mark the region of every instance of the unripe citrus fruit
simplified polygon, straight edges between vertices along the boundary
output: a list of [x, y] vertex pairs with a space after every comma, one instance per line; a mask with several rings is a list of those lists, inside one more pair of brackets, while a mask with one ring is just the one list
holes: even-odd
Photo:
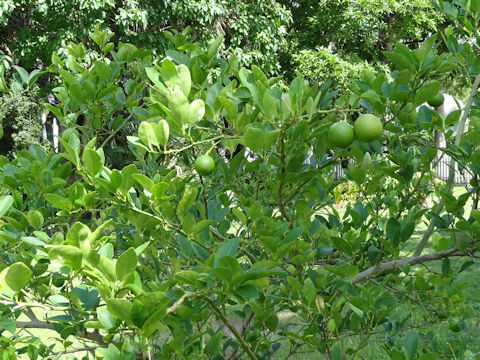
[[449, 322], [449, 329], [453, 332], [458, 332], [460, 331], [460, 327], [458, 321], [453, 320]]
[[194, 166], [196, 170], [200, 175], [205, 176], [209, 175], [213, 172], [215, 168], [215, 164], [214, 160], [211, 156], [207, 155], [201, 155], [195, 160], [194, 165]]
[[383, 126], [380, 120], [375, 116], [371, 114], [361, 114], [355, 122], [354, 127], [355, 134], [359, 140], [366, 142], [370, 142], [375, 140], [379, 138], [382, 134], [383, 130]]
[[341, 148], [345, 148], [349, 146], [353, 142], [354, 136], [354, 132], [353, 127], [344, 121], [340, 121], [331, 125], [328, 132], [328, 138], [331, 144]]
[[437, 93], [433, 98], [428, 101], [428, 104], [433, 107], [437, 107], [441, 106], [444, 102], [444, 98], [443, 94], [439, 93]]

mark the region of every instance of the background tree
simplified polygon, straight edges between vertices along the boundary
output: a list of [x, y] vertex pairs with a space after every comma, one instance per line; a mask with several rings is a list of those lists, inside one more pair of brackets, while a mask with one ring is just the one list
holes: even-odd
[[382, 55], [382, 51], [391, 51], [395, 43], [402, 43], [414, 47], [437, 29], [443, 21], [443, 15], [435, 10], [428, 0], [408, 1], [401, 0], [389, 1], [358, 1], [342, 0], [312, 1], [308, 0], [292, 1], [281, 1], [291, 12], [294, 20], [289, 27], [288, 44], [282, 53], [281, 61], [283, 72], [286, 76], [291, 78], [297, 69], [301, 72], [306, 70], [312, 80], [319, 81], [331, 80], [344, 89], [346, 76], [350, 80], [357, 78], [362, 69], [373, 67], [382, 67], [380, 60], [385, 60]]

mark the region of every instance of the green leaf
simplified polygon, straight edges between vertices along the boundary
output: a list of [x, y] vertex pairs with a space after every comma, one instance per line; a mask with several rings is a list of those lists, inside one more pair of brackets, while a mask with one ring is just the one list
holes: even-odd
[[101, 239], [104, 234], [103, 233], [105, 229], [113, 220], [111, 219], [108, 220], [103, 222], [89, 235], [88, 240], [90, 244], [94, 245], [97, 240]]
[[177, 207], [177, 212], [179, 216], [181, 216], [185, 215], [190, 208], [191, 208], [194, 203], [196, 199], [198, 194], [198, 190], [197, 187], [188, 184], [185, 186], [185, 190], [182, 198]]
[[419, 62], [424, 62], [428, 55], [433, 49], [437, 37], [436, 33], [425, 40], [422, 44], [418, 50], [416, 50], [417, 60], [418, 58]]
[[68, 211], [72, 210], [73, 206], [72, 202], [69, 200], [57, 194], [44, 194], [44, 199], [50, 203], [56, 208], [63, 210]]
[[81, 268], [82, 264], [83, 255], [81, 250], [75, 246], [69, 245], [60, 245], [50, 250], [49, 255], [51, 259], [56, 259], [54, 258], [60, 257], [64, 259], [65, 263], [70, 266], [75, 270], [79, 270]]
[[342, 345], [340, 342], [336, 342], [333, 346], [331, 350], [331, 360], [343, 360], [344, 358], [344, 353]]
[[115, 263], [109, 258], [101, 254], [92, 251], [88, 257], [88, 261], [92, 267], [99, 271], [100, 273], [104, 275], [107, 280], [111, 282], [115, 282], [117, 278], [116, 273]]
[[136, 268], [138, 259], [136, 254], [134, 248], [130, 248], [122, 254], [118, 259], [116, 265], [116, 274], [119, 280], [123, 282], [129, 282], [132, 278], [134, 272]]
[[277, 115], [277, 100], [273, 97], [269, 91], [266, 91], [263, 97], [263, 102], [262, 100], [263, 106], [263, 110], [268, 119], [273, 120], [274, 120]]
[[407, 57], [401, 54], [394, 52], [390, 52], [382, 51], [383, 55], [395, 65], [396, 65], [399, 70], [408, 69], [414, 71], [415, 69], [411, 62], [410, 61]]
[[106, 348], [97, 348], [95, 351], [99, 353], [101, 356], [103, 360], [117, 360], [122, 359], [120, 350], [115, 346], [115, 345], [111, 344]]
[[41, 212], [34, 210], [30, 210], [26, 215], [26, 217], [30, 225], [31, 226], [36, 229], [39, 229], [42, 225], [44, 221], [44, 220], [43, 216]]
[[177, 84], [179, 84], [178, 78], [178, 74], [176, 66], [168, 59], [164, 59], [162, 63], [162, 67], [160, 69], [160, 73], [164, 82], [167, 86], [168, 87], [172, 89], [176, 87]]
[[[221, 279], [227, 283], [228, 287], [235, 284], [244, 279], [243, 276], [243, 272], [236, 258], [229, 256], [223, 256], [219, 259], [218, 264], [213, 271], [214, 274], [220, 279]], [[260, 278], [264, 276], [260, 276], [256, 278]]]
[[304, 282], [304, 294], [305, 298], [309, 303], [311, 302], [315, 299], [317, 291], [316, 290], [315, 286], [310, 278], [307, 278]]
[[205, 229], [214, 224], [215, 222], [214, 220], [204, 219], [202, 220], [201, 220], [194, 225], [190, 232], [191, 235], [195, 235], [201, 232]]
[[220, 346], [222, 342], [223, 336], [223, 335], [222, 331], [218, 331], [217, 333], [210, 338], [206, 346], [206, 350], [207, 354], [211, 357], [214, 357], [218, 355], [220, 351]]
[[237, 106], [233, 101], [225, 97], [219, 95], [217, 98], [227, 111], [230, 122], [231, 124], [236, 119], [238, 111]]
[[432, 99], [440, 90], [442, 86], [440, 82], [435, 80], [423, 86], [419, 89], [417, 91], [415, 95], [414, 101], [416, 105], [419, 105], [427, 101]]
[[132, 176], [135, 180], [136, 181], [145, 188], [147, 188], [151, 189], [154, 187], [155, 183], [148, 177], [142, 174], [136, 173], [137, 174], [133, 174]]
[[84, 91], [83, 90], [82, 86], [77, 83], [74, 83], [70, 85], [69, 92], [72, 98], [77, 101], [77, 102], [82, 103], [85, 101], [86, 95]]
[[207, 55], [208, 62], [210, 62], [213, 58], [214, 57], [223, 41], [224, 37], [221, 35], [220, 35], [212, 42], [208, 48]]
[[146, 242], [139, 246], [135, 248], [135, 252], [137, 256], [141, 255], [145, 249], [149, 246], [151, 242], [149, 241]]
[[167, 92], [167, 89], [160, 79], [160, 74], [158, 71], [151, 67], [146, 67], [145, 70], [147, 76], [153, 83], [157, 89], [162, 91], [163, 92]]
[[178, 66], [177, 65], [178, 81], [184, 94], [188, 97], [190, 93], [191, 87], [191, 77], [190, 72], [187, 66], [186, 66], [182, 64]]
[[185, 122], [189, 124], [194, 124], [200, 121], [201, 121], [205, 114], [205, 104], [202, 99], [198, 99], [193, 101], [190, 105], [190, 113], [189, 120]]
[[478, 15], [478, 14], [480, 10], [480, 0], [471, 0], [470, 5], [470, 9], [474, 15]]
[[183, 64], [187, 66], [188, 67], [190, 67], [191, 62], [191, 58], [187, 55], [179, 51], [173, 49], [169, 49], [164, 53], [178, 64]]
[[91, 232], [89, 228], [84, 223], [76, 222], [70, 229], [67, 234], [66, 239], [68, 245], [74, 246], [81, 250], [83, 256], [87, 257], [90, 252], [90, 244], [89, 239]]
[[97, 317], [102, 326], [106, 329], [111, 329], [115, 327], [116, 325], [116, 320], [114, 316], [109, 312], [106, 306], [101, 306], [97, 308]]
[[386, 231], [386, 235], [395, 245], [399, 242], [401, 234], [401, 224], [394, 218], [390, 218], [387, 223], [385, 233]]
[[9, 90], [6, 84], [3, 72], [0, 72], [0, 92], [7, 93], [8, 95], [9, 91]]
[[432, 236], [432, 240], [433, 246], [435, 251], [442, 251], [450, 249], [451, 247], [450, 241], [447, 238], [443, 237], [438, 233], [434, 233]]
[[165, 148], [168, 142], [169, 138], [169, 126], [167, 121], [163, 119], [158, 122], [157, 127], [155, 133], [156, 138], [159, 145]]
[[52, 113], [60, 120], [61, 120], [64, 118], [63, 114], [60, 109], [55, 106], [52, 105], [48, 103], [42, 103], [42, 106]]
[[0, 197], [0, 217], [1, 217], [7, 213], [7, 212], [13, 204], [14, 201], [12, 196], [10, 195], [5, 195]]
[[413, 359], [416, 355], [418, 347], [418, 340], [419, 342], [418, 334], [414, 331], [410, 331], [407, 335], [404, 341], [404, 347], [408, 357], [408, 359]]
[[175, 273], [174, 277], [176, 281], [182, 283], [191, 285], [195, 285], [196, 280], [205, 275], [192, 270], [183, 270], [176, 273]]
[[131, 323], [131, 319], [130, 316], [132, 304], [129, 300], [121, 298], [111, 298], [106, 300], [108, 312], [109, 311], [116, 317], [126, 322], [127, 323]]
[[180, 132], [183, 128], [183, 124], [190, 123], [190, 105], [187, 98], [181, 90], [177, 89], [172, 92], [169, 101], [169, 107], [172, 117], [172, 119], [176, 125]]
[[223, 243], [217, 251], [216, 251], [214, 259], [214, 267], [217, 267], [221, 258], [225, 256], [229, 256], [235, 258], [237, 250], [239, 244], [239, 240], [235, 238], [233, 238]]
[[455, 110], [451, 112], [448, 115], [445, 119], [445, 126], [452, 126], [456, 125], [462, 113], [462, 110]]
[[158, 143], [156, 135], [153, 127], [152, 124], [146, 121], [142, 121], [139, 126], [138, 131], [138, 136], [140, 140], [143, 144], [147, 145], [150, 150], [153, 151], [153, 146], [158, 146]]
[[60, 137], [58, 139], [65, 149], [66, 152], [61, 154], [63, 156], [77, 166], [79, 165], [80, 142], [77, 135], [75, 134], [71, 134], [71, 135], [68, 139], [68, 141]]
[[134, 164], [130, 164], [122, 169], [121, 174], [122, 179], [122, 183], [120, 187], [119, 188], [120, 192], [125, 196], [133, 185], [134, 184], [133, 173], [137, 173], [137, 169], [135, 165]]
[[85, 149], [83, 152], [83, 162], [89, 174], [94, 176], [95, 175], [102, 169], [103, 163], [102, 159], [99, 154], [95, 151], [91, 149]]
[[12, 334], [15, 334], [16, 330], [16, 322], [12, 320], [0, 320], [0, 326], [8, 331]]
[[232, 208], [232, 211], [235, 216], [244, 226], [247, 226], [248, 222], [247, 216], [241, 210], [237, 208]]
[[251, 127], [247, 128], [243, 136], [245, 144], [245, 145], [253, 151], [257, 153], [261, 151], [263, 147], [263, 143], [265, 135], [264, 131], [262, 129], [254, 127]]
[[18, 292], [24, 288], [27, 285], [31, 278], [32, 274], [31, 270], [24, 263], [18, 262], [9, 266], [5, 277], [5, 281], [9, 288], [16, 292]]
[[29, 75], [27, 71], [23, 68], [19, 66], [13, 65], [13, 66], [20, 76], [21, 79], [23, 83], [24, 84], [28, 85], [29, 81]]

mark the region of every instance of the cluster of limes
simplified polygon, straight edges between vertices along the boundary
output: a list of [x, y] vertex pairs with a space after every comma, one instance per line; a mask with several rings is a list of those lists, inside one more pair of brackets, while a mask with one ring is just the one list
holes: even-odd
[[[347, 148], [353, 141], [355, 136], [360, 140], [366, 142], [371, 142], [379, 138], [383, 131], [383, 126], [380, 120], [375, 116], [371, 114], [362, 114], [357, 119], [353, 127], [345, 121], [342, 121], [332, 124], [329, 129], [328, 134], [329, 141], [334, 145], [341, 148]], [[202, 176], [207, 176], [212, 174], [215, 169], [215, 161], [209, 154], [202, 154], [194, 161], [194, 167], [198, 174]]]
[[382, 135], [383, 129], [382, 123], [376, 115], [368, 114], [362, 114], [356, 120], [353, 127], [351, 125], [344, 121], [337, 122], [331, 125], [328, 132], [328, 138], [331, 144], [340, 148], [345, 148], [351, 145], [355, 136], [360, 140], [366, 142], [371, 142], [378, 139]]
[[[353, 127], [345, 121], [340, 121], [331, 125], [328, 131], [328, 138], [331, 144], [340, 148], [346, 148], [352, 144], [355, 136], [360, 140], [364, 142], [371, 142], [377, 140], [382, 135], [383, 129], [383, 125], [379, 118], [372, 114], [361, 114], [356, 120]], [[215, 161], [210, 155], [205, 154], [200, 156], [194, 161], [194, 166], [197, 173], [203, 176], [211, 175], [215, 169]], [[444, 103], [444, 97], [441, 93], [437, 93], [433, 98], [428, 101], [428, 104], [436, 108]]]

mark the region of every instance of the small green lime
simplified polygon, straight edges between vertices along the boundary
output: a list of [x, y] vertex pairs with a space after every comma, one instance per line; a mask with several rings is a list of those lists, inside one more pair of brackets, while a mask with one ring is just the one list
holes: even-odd
[[361, 114], [355, 122], [354, 127], [355, 134], [359, 140], [366, 142], [371, 142], [379, 138], [382, 134], [383, 130], [383, 126], [381, 121], [375, 115], [369, 114]]
[[213, 172], [215, 168], [215, 164], [214, 160], [211, 156], [207, 155], [201, 155], [195, 160], [194, 165], [194, 166], [196, 170], [200, 175], [205, 176], [209, 175]]
[[439, 93], [437, 93], [433, 98], [428, 101], [428, 104], [433, 107], [437, 107], [441, 106], [444, 102], [444, 98], [443, 94]]
[[353, 127], [346, 122], [341, 121], [331, 125], [328, 132], [328, 138], [331, 144], [341, 148], [345, 148], [349, 146], [353, 142], [354, 138], [354, 132]]
[[453, 332], [458, 332], [460, 331], [460, 327], [458, 321], [453, 320], [449, 322], [449, 329]]

